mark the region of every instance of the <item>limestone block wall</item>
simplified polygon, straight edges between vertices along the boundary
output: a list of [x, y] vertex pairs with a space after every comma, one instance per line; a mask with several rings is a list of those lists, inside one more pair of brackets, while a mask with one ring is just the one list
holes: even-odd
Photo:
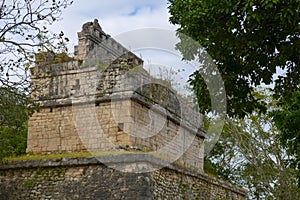
[[29, 121], [28, 132], [28, 137], [27, 152], [42, 153], [69, 152], [89, 150], [106, 150], [111, 149], [118, 144], [130, 145], [129, 140], [122, 131], [118, 131], [118, 124], [116, 123], [112, 114], [114, 112], [110, 102], [103, 102], [100, 104], [83, 104], [55, 107], [43, 107], [40, 111], [33, 114]]
[[184, 125], [183, 121], [176, 121], [167, 114], [163, 112], [159, 112], [155, 106], [150, 107], [135, 101], [131, 101], [131, 110], [130, 135], [130, 139], [135, 147], [136, 146], [146, 147], [153, 151], [154, 151], [167, 157], [173, 161], [177, 160], [188, 165], [196, 168], [202, 170], [203, 166], [204, 144], [203, 146], [204, 137], [195, 132], [189, 127]]
[[43, 105], [43, 103], [56, 105], [62, 102], [83, 96], [87, 97], [91, 95], [95, 94], [96, 89], [100, 75], [101, 71], [98, 66], [91, 66], [87, 67], [79, 61], [72, 61], [64, 63], [56, 64], [50, 64], [41, 66], [37, 66], [32, 69], [31, 85], [32, 91], [31, 95], [34, 99], [38, 101]]
[[157, 199], [187, 199], [212, 200], [210, 199], [220, 200], [224, 199], [229, 200], [233, 200], [240, 199], [238, 200], [246, 199], [246, 192], [242, 189], [220, 180], [216, 179], [205, 174], [194, 173], [189, 170], [185, 171], [177, 171], [178, 168], [174, 167], [170, 168], [164, 168], [160, 170], [155, 171], [152, 176], [154, 184], [153, 191], [153, 195]]
[[92, 164], [88, 164], [82, 165], [74, 164], [71, 167], [72, 161], [66, 161], [64, 165], [53, 167], [47, 167], [40, 166], [38, 167], [0, 170], [0, 199], [7, 199], [42, 200], [63, 200], [100, 199], [105, 199], [109, 200], [118, 199], [151, 199], [150, 188], [151, 190], [149, 174], [144, 174], [124, 173], [108, 168], [103, 164], [99, 163], [98, 165]]
[[[31, 80], [31, 90], [32, 88], [31, 96], [42, 106], [59, 106], [79, 102], [95, 101], [95, 98], [100, 97], [107, 96], [120, 91], [132, 90], [135, 83], [128, 82], [129, 79], [123, 78], [128, 76], [127, 72], [134, 68], [139, 68], [142, 72], [141, 61], [133, 54], [129, 52], [114, 61], [109, 66], [105, 66], [99, 63], [89, 63], [90, 60], [84, 61], [72, 61], [63, 63], [39, 65], [31, 69], [32, 73]], [[142, 82], [145, 79], [149, 79], [151, 78], [144, 75], [141, 73], [133, 75], [135, 76], [131, 80]], [[122, 80], [127, 79], [127, 84]]]
[[93, 102], [89, 104], [78, 104], [66, 106], [42, 108], [40, 112], [36, 113], [29, 119], [27, 152], [42, 153], [68, 152], [85, 151], [102, 151], [114, 149], [121, 147], [133, 147], [139, 150], [153, 152], [163, 155], [173, 162], [177, 160], [182, 163], [203, 170], [203, 138], [191, 131], [188, 127], [182, 126], [167, 115], [159, 112], [148, 105], [144, 105], [132, 99], [124, 99], [124, 100], [101, 102]]
[[[144, 173], [125, 173], [109, 167], [100, 162], [103, 157], [82, 157], [78, 158], [47, 159], [40, 161], [21, 161], [9, 163], [0, 167], [0, 195], [1, 199], [23, 199], [27, 200], [44, 199], [58, 200], [63, 199], [125, 199], [131, 200], [138, 199], [162, 199], [183, 200], [188, 199], [211, 200], [229, 199], [234, 200], [241, 200], [246, 198], [246, 191], [238, 187], [206, 175], [200, 172], [196, 172], [190, 169], [183, 168], [174, 164], [155, 171]], [[147, 164], [159, 164], [161, 160], [154, 157]], [[130, 163], [124, 163], [130, 169]]]
[[126, 72], [130, 69], [143, 65], [143, 60], [139, 58], [116, 41], [107, 34], [103, 32], [97, 20], [93, 22], [89, 22], [83, 25], [82, 31], [78, 33], [78, 46], [76, 46], [75, 56], [72, 61], [61, 63], [55, 63], [53, 53], [46, 53], [42, 63], [41, 62], [31, 69], [32, 74], [31, 79], [31, 83], [32, 97], [40, 103], [47, 106], [52, 105], [62, 104], [67, 101], [80, 100], [86, 101], [87, 99], [94, 98], [99, 93], [104, 94], [113, 92], [111, 90]]

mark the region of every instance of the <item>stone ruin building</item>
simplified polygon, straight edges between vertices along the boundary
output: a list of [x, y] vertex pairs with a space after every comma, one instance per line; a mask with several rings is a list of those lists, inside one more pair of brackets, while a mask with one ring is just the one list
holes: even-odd
[[[203, 168], [204, 153], [203, 146], [204, 134], [202, 117], [192, 109], [192, 105], [184, 100], [170, 87], [163, 81], [155, 79], [148, 74], [143, 68], [143, 61], [104, 32], [96, 21], [84, 24], [78, 35], [79, 42], [75, 49], [75, 58], [70, 58], [65, 54], [41, 53], [36, 56], [37, 64], [32, 70], [32, 96], [40, 105], [40, 110], [29, 119], [27, 152], [43, 154], [86, 151], [91, 152], [92, 156], [85, 154], [70, 154], [74, 157], [68, 157], [64, 154], [60, 157], [55, 158], [44, 156], [40, 159], [12, 161], [0, 166], [0, 199], [143, 199], [195, 199], [216, 200], [225, 199], [240, 200], [245, 199], [246, 191], [240, 188], [204, 173]], [[97, 154], [97, 152], [105, 152], [108, 154]]]
[[194, 111], [192, 106], [181, 99], [172, 88], [165, 86], [162, 81], [152, 78], [143, 68], [143, 60], [128, 50], [103, 31], [97, 20], [84, 24], [78, 35], [78, 46], [75, 46], [75, 57], [67, 62], [55, 63], [55, 55], [47, 54], [39, 64], [32, 69], [32, 78], [33, 97], [40, 105], [40, 110], [29, 119], [27, 152], [40, 153], [91, 151], [104, 151], [120, 149], [133, 149], [148, 152], [155, 152], [164, 156], [173, 161], [177, 160], [182, 163], [202, 170], [204, 154], [203, 146], [204, 134], [202, 117]]

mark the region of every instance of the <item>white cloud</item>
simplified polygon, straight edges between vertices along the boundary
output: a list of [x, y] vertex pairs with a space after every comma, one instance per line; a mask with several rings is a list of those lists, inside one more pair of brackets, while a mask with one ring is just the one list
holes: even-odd
[[56, 32], [62, 30], [70, 40], [70, 51], [73, 51], [73, 46], [77, 44], [77, 34], [81, 29], [82, 25], [88, 21], [92, 21], [97, 18], [103, 30], [107, 33], [113, 36], [132, 30], [144, 28], [158, 28], [170, 30], [174, 30], [177, 28], [170, 24], [169, 21], [168, 5], [167, 0], [151, 0], [146, 1], [140, 0], [100, 0], [75, 0], [73, 5], [64, 10], [63, 9], [62, 20], [54, 24], [50, 29]]

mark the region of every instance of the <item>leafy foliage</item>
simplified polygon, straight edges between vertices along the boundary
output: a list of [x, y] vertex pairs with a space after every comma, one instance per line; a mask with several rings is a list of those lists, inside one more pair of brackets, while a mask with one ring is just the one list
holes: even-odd
[[[179, 25], [178, 32], [182, 33], [192, 38], [200, 44], [212, 58], [223, 78], [226, 89], [226, 93], [228, 105], [227, 113], [231, 116], [243, 117], [256, 109], [262, 112], [266, 111], [266, 107], [265, 103], [253, 95], [254, 88], [259, 85], [264, 84], [274, 84], [274, 96], [277, 100], [280, 96], [291, 97], [292, 92], [299, 89], [300, 79], [300, 72], [299, 68], [300, 56], [300, 42], [299, 37], [300, 23], [300, 0], [289, 0], [285, 1], [279, 0], [249, 0], [245, 1], [235, 0], [228, 0], [224, 1], [214, 0], [170, 0], [169, 10], [171, 15], [170, 19], [171, 23]], [[191, 78], [191, 83], [198, 97], [199, 104], [202, 111], [209, 111], [210, 107], [210, 97], [206, 88], [206, 84], [198, 71]], [[190, 60], [196, 58], [201, 58], [201, 50], [186, 42], [185, 38], [180, 33], [181, 41], [176, 47], [182, 52], [185, 59]], [[276, 78], [274, 75], [280, 71], [285, 73], [285, 76], [281, 75]], [[204, 66], [200, 71], [211, 73], [209, 70], [205, 70], [210, 66]]]
[[[273, 112], [272, 116], [278, 131], [265, 134], [278, 144], [287, 149], [282, 155], [287, 154], [288, 158], [280, 159], [280, 164], [276, 163], [269, 159], [268, 154], [261, 154], [257, 161], [246, 157], [248, 161], [253, 160], [249, 165], [243, 165], [243, 171], [251, 175], [252, 180], [246, 179], [249, 183], [259, 179], [262, 185], [252, 185], [260, 195], [262, 190], [269, 191], [264, 185], [264, 181], [260, 179], [264, 170], [268, 174], [271, 168], [284, 167], [283, 162], [299, 172], [299, 143], [299, 107], [300, 67], [300, 0], [226, 0], [222, 1], [214, 0], [169, 0], [170, 22], [179, 26], [178, 35], [181, 40], [177, 47], [187, 60], [197, 59], [206, 61], [203, 52], [207, 52], [211, 57], [213, 62], [217, 67], [223, 79], [226, 90], [227, 108], [227, 114], [231, 117], [244, 118], [255, 112], [264, 113], [270, 109], [267, 101], [254, 91], [259, 86], [269, 85], [272, 90], [272, 98], [281, 109]], [[212, 111], [210, 96], [215, 94], [210, 94], [207, 88], [207, 84], [200, 73], [214, 74], [210, 65], [204, 64], [190, 78], [190, 82], [196, 95], [201, 112], [206, 113]], [[257, 131], [250, 135], [244, 135], [251, 132], [241, 128], [238, 132], [242, 138], [235, 136], [238, 141], [247, 141], [251, 146], [246, 145], [238, 146], [240, 150], [259, 146], [260, 141], [254, 141], [255, 137], [262, 138], [264, 131]], [[233, 150], [227, 151], [228, 145], [237, 147], [236, 140], [227, 140], [216, 145], [214, 154], [221, 156], [221, 152], [228, 157], [223, 160], [230, 161]], [[230, 180], [235, 178], [229, 176], [235, 168], [223, 168], [221, 163], [211, 163], [210, 168], [215, 166], [218, 174], [222, 174]], [[203, 49], [196, 48], [193, 44], [186, 42], [184, 34], [199, 42]], [[255, 151], [258, 155], [260, 149], [273, 155], [269, 148], [260, 147], [252, 150], [248, 153], [256, 158]], [[258, 171], [260, 165], [253, 165], [257, 163], [265, 167], [270, 166], [270, 169], [266, 168]], [[235, 122], [233, 127], [239, 127], [241, 122]], [[275, 150], [281, 149], [276, 146]], [[278, 141], [274, 134], [278, 137]]]
[[279, 133], [271, 120], [268, 116], [263, 115], [254, 114], [244, 120], [236, 119], [227, 119], [220, 139], [217, 143], [215, 147], [205, 159], [205, 170], [216, 175], [220, 178], [245, 187], [248, 191], [248, 199], [298, 199], [300, 196], [299, 188], [297, 187], [296, 170], [286, 165], [287, 161], [291, 158], [286, 153], [285, 149], [282, 148], [277, 137]]
[[0, 90], [0, 142], [0, 162], [3, 157], [24, 154], [26, 150], [27, 138], [27, 119], [32, 113], [34, 109], [27, 105], [35, 105], [27, 97], [24, 93], [20, 93], [19, 91], [10, 89], [11, 88], [6, 88], [2, 87]]
[[23, 124], [28, 118], [32, 113], [36, 106], [31, 99], [29, 99], [27, 95], [18, 91], [14, 89], [3, 87], [1, 87], [0, 90], [0, 126], [3, 126], [11, 128], [18, 130], [18, 128], [23, 126]]
[[16, 156], [21, 155], [26, 153], [27, 141], [27, 126], [25, 121], [22, 127], [18, 127], [18, 130], [5, 127], [6, 126], [0, 126], [0, 163], [3, 157]]
[[300, 91], [293, 92], [292, 99], [288, 100], [284, 98], [280, 101], [283, 109], [273, 111], [271, 114], [276, 125], [281, 132], [279, 135], [279, 138], [282, 145], [287, 148], [287, 153], [292, 156], [290, 164], [295, 168], [298, 169], [299, 183], [300, 186]]

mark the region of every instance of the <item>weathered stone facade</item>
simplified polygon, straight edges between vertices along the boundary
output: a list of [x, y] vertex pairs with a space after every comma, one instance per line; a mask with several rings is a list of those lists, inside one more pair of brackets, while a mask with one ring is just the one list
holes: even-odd
[[193, 166], [201, 170], [203, 169], [203, 142], [204, 136], [202, 116], [195, 112], [192, 107], [181, 99], [172, 88], [163, 85], [162, 81], [152, 78], [142, 67], [143, 61], [109, 36], [103, 32], [96, 19], [93, 23], [89, 22], [83, 25], [82, 31], [78, 33], [79, 44], [76, 48], [75, 59], [62, 63], [53, 63], [53, 56], [46, 58], [32, 69], [32, 95], [36, 101], [40, 103], [40, 111], [34, 114], [29, 121], [28, 144], [26, 152], [43, 153], [109, 150], [127, 146], [146, 151], [153, 151], [168, 157], [173, 161], [178, 160], [187, 165]]
[[[92, 153], [93, 157], [88, 157], [53, 159], [47, 159], [35, 161], [22, 161], [12, 162], [0, 167], [0, 197], [7, 199], [230, 199], [239, 200], [245, 198], [245, 191], [228, 183], [213, 178], [203, 173], [204, 151], [204, 139], [205, 135], [202, 116], [193, 110], [193, 105], [182, 98], [169, 86], [164, 81], [155, 79], [148, 74], [142, 67], [143, 61], [104, 32], [96, 20], [83, 25], [82, 31], [78, 33], [79, 43], [75, 50], [75, 58], [67, 58], [67, 62], [57, 63], [54, 55], [45, 56], [32, 70], [32, 96], [40, 105], [40, 110], [29, 119], [27, 152], [47, 154], [55, 153], [88, 151]], [[106, 156], [98, 156], [98, 152], [110, 154]]]
[[[110, 159], [104, 156], [100, 157], [69, 158], [35, 161], [25, 161], [13, 162], [8, 165], [0, 167], [0, 199], [18, 199], [33, 200], [38, 199], [42, 200], [81, 199], [130, 199], [134, 200], [139, 199], [162, 199], [183, 200], [188, 199], [211, 200], [232, 200], [230, 199], [239, 200], [245, 199], [245, 191], [237, 187], [209, 176], [205, 174], [173, 164], [156, 171], [144, 173], [125, 173], [106, 166], [99, 161], [103, 159]], [[158, 158], [152, 157], [148, 157], [143, 161], [149, 165], [160, 165], [163, 161]], [[124, 167], [131, 167], [130, 163], [124, 163]]]

